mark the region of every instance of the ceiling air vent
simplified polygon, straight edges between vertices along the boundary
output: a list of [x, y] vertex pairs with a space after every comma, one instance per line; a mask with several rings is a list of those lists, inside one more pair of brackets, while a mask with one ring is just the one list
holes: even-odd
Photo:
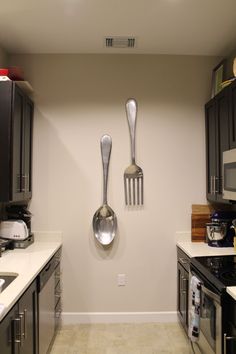
[[111, 48], [134, 48], [135, 46], [135, 38], [133, 37], [106, 37], [105, 39], [105, 43], [106, 47]]

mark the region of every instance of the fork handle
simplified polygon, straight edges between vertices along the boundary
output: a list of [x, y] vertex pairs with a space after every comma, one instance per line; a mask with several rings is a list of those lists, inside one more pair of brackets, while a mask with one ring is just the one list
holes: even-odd
[[112, 140], [110, 136], [108, 135], [103, 135], [100, 142], [101, 148], [102, 161], [103, 169], [103, 204], [107, 204], [107, 187], [108, 173], [110, 157], [112, 145]]
[[135, 99], [131, 98], [126, 103], [126, 112], [129, 128], [131, 143], [131, 156], [132, 164], [135, 164], [135, 134], [136, 126], [137, 108], [137, 103]]

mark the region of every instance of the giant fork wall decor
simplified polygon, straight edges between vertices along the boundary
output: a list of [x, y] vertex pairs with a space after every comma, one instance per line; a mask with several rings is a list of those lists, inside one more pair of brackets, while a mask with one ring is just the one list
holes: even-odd
[[129, 128], [131, 143], [131, 165], [126, 168], [124, 174], [124, 179], [125, 201], [126, 205], [143, 205], [143, 173], [142, 168], [136, 165], [135, 158], [135, 132], [136, 128], [137, 108], [137, 104], [136, 100], [132, 98], [126, 102], [126, 112]]

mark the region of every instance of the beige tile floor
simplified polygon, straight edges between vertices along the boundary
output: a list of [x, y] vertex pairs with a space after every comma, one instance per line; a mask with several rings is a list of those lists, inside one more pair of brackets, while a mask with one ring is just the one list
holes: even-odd
[[192, 353], [189, 346], [187, 338], [181, 326], [177, 323], [164, 324], [162, 323], [147, 323], [143, 324], [87, 324], [64, 326], [59, 330], [50, 354], [188, 354]]

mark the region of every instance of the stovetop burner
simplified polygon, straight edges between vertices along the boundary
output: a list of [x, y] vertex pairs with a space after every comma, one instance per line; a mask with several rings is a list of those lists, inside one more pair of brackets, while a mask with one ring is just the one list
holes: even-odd
[[223, 271], [222, 270], [221, 275], [222, 279], [225, 279], [227, 281], [236, 282], [236, 270], [234, 269], [231, 270]]

